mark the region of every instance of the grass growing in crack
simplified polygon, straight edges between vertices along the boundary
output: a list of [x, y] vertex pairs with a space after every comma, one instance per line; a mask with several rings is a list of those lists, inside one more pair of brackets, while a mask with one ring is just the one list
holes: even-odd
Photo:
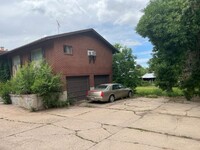
[[147, 86], [143, 87], [137, 87], [136, 90], [136, 96], [143, 96], [151, 98], [156, 98], [160, 96], [164, 96], [175, 97], [182, 96], [184, 95], [182, 90], [176, 87], [174, 87], [172, 92], [170, 93], [165, 92], [167, 91], [163, 91], [157, 87], [153, 86]]

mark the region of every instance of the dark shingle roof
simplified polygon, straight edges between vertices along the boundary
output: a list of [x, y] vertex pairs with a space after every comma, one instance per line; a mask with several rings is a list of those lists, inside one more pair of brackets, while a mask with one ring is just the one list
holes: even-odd
[[1, 52], [0, 55], [0, 56], [3, 55], [10, 53], [11, 53], [25, 47], [30, 46], [44, 42], [45, 42], [49, 40], [51, 40], [59, 38], [70, 36], [78, 34], [88, 33], [92, 33], [99, 37], [100, 39], [101, 40], [109, 47], [111, 48], [113, 53], [118, 52], [118, 50], [105, 39], [98, 33], [93, 29], [91, 28], [89, 29], [82, 30], [71, 32], [65, 33], [49, 36], [45, 37], [32, 42], [16, 48], [6, 52], [2, 54]]

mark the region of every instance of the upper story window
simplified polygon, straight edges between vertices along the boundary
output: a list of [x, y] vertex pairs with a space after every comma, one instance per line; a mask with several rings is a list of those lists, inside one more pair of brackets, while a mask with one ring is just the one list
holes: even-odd
[[64, 45], [63, 48], [64, 54], [71, 55], [73, 54], [73, 51], [72, 46], [66, 45]]
[[39, 49], [33, 50], [31, 53], [31, 61], [38, 61], [43, 59], [43, 53], [41, 48]]
[[17, 72], [21, 65], [21, 62], [20, 57], [18, 54], [16, 57], [15, 55], [12, 59], [12, 72], [13, 76], [15, 76]]

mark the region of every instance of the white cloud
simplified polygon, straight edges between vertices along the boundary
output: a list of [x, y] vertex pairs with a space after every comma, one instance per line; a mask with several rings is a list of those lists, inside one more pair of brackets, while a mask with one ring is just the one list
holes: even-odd
[[147, 55], [152, 54], [152, 50], [142, 50], [139, 52], [135, 52], [136, 55]]
[[125, 46], [130, 47], [142, 45], [143, 44], [139, 41], [137, 41], [130, 39], [128, 39], [124, 41], [119, 42], [121, 43]]
[[146, 64], [149, 60], [149, 58], [139, 58], [141, 59], [136, 59], [137, 64]]
[[33, 13], [35, 14], [44, 15], [51, 18], [52, 19], [58, 19], [64, 22], [75, 20], [80, 23], [86, 24], [111, 23], [111, 24], [128, 25], [135, 26], [137, 23], [142, 14], [141, 10], [145, 7], [149, 0], [128, 0], [124, 1], [120, 0], [100, 0], [96, 1], [88, 0], [39, 0], [41, 1], [35, 0], [25, 0], [20, 3], [19, 4], [21, 8], [21, 10], [25, 10], [29, 15]]
[[63, 0], [43, 0], [39, 1], [33, 0], [26, 0], [21, 3], [21, 7], [28, 11], [30, 13], [34, 12], [39, 14], [48, 16], [49, 17], [56, 19], [63, 19], [68, 16], [77, 15], [81, 15], [86, 12], [85, 11], [79, 4], [76, 0], [67, 0], [69, 1]]
[[119, 0], [100, 0], [95, 4], [90, 4], [89, 7], [90, 8], [97, 11], [96, 12], [99, 21], [108, 22], [121, 25], [130, 25], [135, 26], [142, 14], [141, 10], [146, 6], [149, 0], [125, 0], [127, 1]]

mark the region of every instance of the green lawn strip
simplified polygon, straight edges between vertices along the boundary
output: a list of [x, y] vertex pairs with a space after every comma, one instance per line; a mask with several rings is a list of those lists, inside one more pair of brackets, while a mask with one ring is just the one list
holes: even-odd
[[173, 91], [172, 93], [168, 93], [165, 91], [163, 91], [157, 87], [153, 86], [144, 86], [142, 87], [137, 87], [136, 90], [136, 96], [143, 96], [155, 98], [159, 96], [168, 96], [172, 97], [183, 96], [183, 94], [182, 90], [178, 89], [180, 88], [175, 87], [174, 86]]

